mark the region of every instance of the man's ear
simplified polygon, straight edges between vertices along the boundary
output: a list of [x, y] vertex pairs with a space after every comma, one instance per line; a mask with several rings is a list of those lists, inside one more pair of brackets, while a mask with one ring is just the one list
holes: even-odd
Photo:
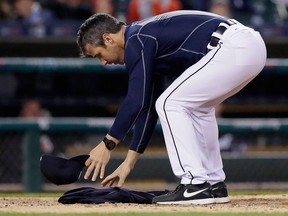
[[112, 44], [113, 42], [113, 40], [109, 33], [104, 33], [103, 36], [104, 43], [105, 42]]

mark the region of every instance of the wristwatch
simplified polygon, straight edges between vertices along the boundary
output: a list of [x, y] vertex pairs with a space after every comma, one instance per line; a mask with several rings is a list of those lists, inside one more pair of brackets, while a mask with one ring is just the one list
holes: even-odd
[[109, 138], [104, 137], [103, 142], [104, 142], [107, 149], [111, 151], [112, 150], [116, 147], [116, 143], [114, 141], [107, 139]]

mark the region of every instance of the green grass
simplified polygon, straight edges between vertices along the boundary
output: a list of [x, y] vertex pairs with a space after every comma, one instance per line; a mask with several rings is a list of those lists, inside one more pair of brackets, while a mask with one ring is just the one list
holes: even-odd
[[3, 215], [0, 211], [0, 216], [37, 216], [87, 216], [149, 216], [176, 216], [174, 215], [181, 216], [211, 216], [209, 215], [218, 216], [285, 216], [288, 214], [286, 213], [235, 213], [208, 213], [188, 212], [177, 212], [177, 215], [175, 212], [167, 213], [159, 213], [161, 212], [153, 213], [148, 213], [150, 212], [144, 213], [93, 213], [78, 213], [80, 214], [73, 213], [75, 214], [67, 213], [60, 214], [56, 213], [3, 213]]

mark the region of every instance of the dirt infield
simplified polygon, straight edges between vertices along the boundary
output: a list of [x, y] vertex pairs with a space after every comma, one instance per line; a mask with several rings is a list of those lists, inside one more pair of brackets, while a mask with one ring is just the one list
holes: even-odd
[[18, 212], [25, 213], [29, 212], [36, 213], [78, 213], [105, 212], [181, 212], [233, 212], [288, 212], [288, 194], [278, 195], [236, 195], [230, 196], [231, 202], [227, 204], [216, 204], [201, 206], [190, 205], [188, 206], [168, 205], [170, 206], [151, 205], [129, 204], [123, 204], [119, 203], [115, 204], [102, 204], [98, 205], [86, 204], [78, 204], [66, 205], [58, 203], [57, 198], [45, 197], [1, 197], [0, 206], [0, 212]]

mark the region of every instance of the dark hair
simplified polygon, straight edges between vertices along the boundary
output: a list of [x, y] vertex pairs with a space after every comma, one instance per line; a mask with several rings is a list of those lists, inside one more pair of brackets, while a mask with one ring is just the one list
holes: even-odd
[[116, 33], [120, 31], [122, 26], [126, 24], [125, 23], [108, 14], [104, 13], [97, 13], [88, 18], [85, 22], [81, 25], [77, 34], [77, 42], [78, 46], [80, 49], [80, 55], [84, 57], [88, 55], [85, 54], [85, 45], [89, 44], [97, 46], [101, 46], [105, 47], [103, 36], [104, 33]]

